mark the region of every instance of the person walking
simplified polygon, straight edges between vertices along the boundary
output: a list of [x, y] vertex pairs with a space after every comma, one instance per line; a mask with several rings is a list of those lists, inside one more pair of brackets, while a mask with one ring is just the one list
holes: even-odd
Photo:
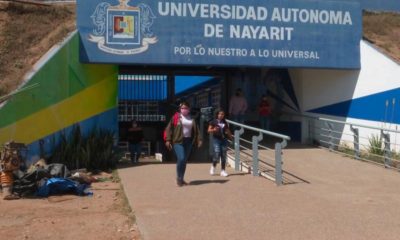
[[242, 92], [241, 88], [237, 88], [234, 96], [231, 97], [229, 104], [229, 114], [233, 121], [244, 124], [244, 115], [248, 107], [247, 101]]
[[184, 180], [187, 162], [189, 156], [193, 146], [201, 147], [202, 141], [198, 126], [197, 125], [195, 119], [192, 118], [190, 114], [190, 105], [186, 102], [182, 102], [179, 106], [179, 114], [175, 114], [173, 118], [169, 122], [165, 130], [166, 138], [165, 146], [170, 150], [174, 149], [175, 154], [177, 159], [176, 168], [177, 180], [177, 185], [180, 187], [188, 184]]
[[271, 106], [268, 100], [266, 95], [263, 95], [258, 108], [260, 125], [260, 128], [265, 130], [269, 130], [270, 122], [270, 118], [269, 120], [271, 113]]
[[233, 139], [232, 134], [230, 131], [229, 126], [225, 119], [225, 113], [222, 109], [218, 109], [215, 113], [215, 119], [211, 120], [208, 127], [208, 133], [213, 135], [212, 136], [213, 152], [213, 156], [212, 165], [210, 169], [210, 175], [214, 175], [217, 164], [221, 159], [221, 169], [220, 176], [227, 177], [228, 175], [225, 169], [226, 167], [228, 139]]
[[128, 130], [127, 139], [129, 143], [129, 148], [131, 160], [132, 163], [137, 163], [141, 154], [141, 149], [142, 143], [144, 139], [144, 136], [142, 128], [138, 126], [138, 124], [134, 119], [131, 123], [131, 127]]

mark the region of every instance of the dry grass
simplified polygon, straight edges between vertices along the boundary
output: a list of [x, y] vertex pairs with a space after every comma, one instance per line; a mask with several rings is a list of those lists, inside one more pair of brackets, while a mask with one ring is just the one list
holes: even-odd
[[28, 4], [12, 3], [0, 3], [0, 96], [14, 90], [21, 82], [25, 73], [29, 71], [37, 60], [56, 43], [60, 41], [70, 32], [75, 29], [75, 5], [51, 6], [37, 6]]
[[400, 62], [400, 13], [382, 13], [364, 12], [363, 17], [363, 35], [365, 39], [374, 44], [384, 52], [397, 61]]

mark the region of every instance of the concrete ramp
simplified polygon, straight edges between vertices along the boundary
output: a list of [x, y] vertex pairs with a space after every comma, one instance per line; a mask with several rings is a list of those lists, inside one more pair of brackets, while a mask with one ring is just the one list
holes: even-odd
[[303, 180], [277, 187], [274, 182], [261, 177], [255, 177], [247, 173], [234, 172], [233, 168], [228, 169], [230, 176], [226, 178], [208, 175], [210, 164], [189, 162], [185, 178], [191, 184], [184, 187], [177, 187], [175, 181], [175, 164], [145, 163], [135, 166], [121, 166], [119, 174], [130, 204], [137, 218], [137, 222], [145, 240], [163, 239], [200, 239], [277, 239], [281, 240], [304, 239], [360, 240], [375, 239], [400, 239], [400, 210], [397, 206], [400, 201], [400, 174], [381, 167], [340, 156], [322, 148], [285, 149], [283, 170]]

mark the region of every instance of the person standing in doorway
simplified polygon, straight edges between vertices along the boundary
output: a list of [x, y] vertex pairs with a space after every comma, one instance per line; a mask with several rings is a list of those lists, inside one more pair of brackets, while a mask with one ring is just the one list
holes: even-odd
[[211, 120], [208, 127], [208, 134], [212, 134], [213, 154], [213, 158], [212, 165], [210, 169], [210, 175], [215, 175], [215, 169], [219, 161], [221, 160], [221, 169], [220, 176], [227, 177], [228, 173], [225, 171], [226, 166], [228, 139], [232, 139], [232, 135], [229, 128], [228, 124], [225, 120], [225, 113], [222, 109], [218, 109], [215, 113], [215, 119]]
[[179, 106], [179, 114], [177, 120], [176, 117], [171, 118], [165, 130], [166, 134], [166, 140], [165, 144], [168, 150], [174, 149], [175, 154], [177, 159], [176, 168], [177, 179], [176, 180], [179, 187], [186, 185], [188, 183], [184, 181], [184, 177], [186, 169], [187, 161], [193, 146], [201, 147], [202, 141], [198, 126], [197, 125], [195, 119], [192, 118], [190, 114], [190, 105], [186, 102], [182, 102]]
[[134, 119], [131, 123], [131, 127], [128, 130], [127, 138], [129, 143], [129, 148], [131, 160], [132, 163], [137, 163], [141, 154], [141, 146], [144, 139], [144, 136], [142, 128], [138, 126], [138, 124]]
[[271, 107], [271, 106], [266, 95], [262, 95], [261, 101], [260, 101], [258, 109], [259, 114], [260, 128], [265, 130], [269, 130], [270, 123]]
[[248, 107], [247, 101], [241, 89], [237, 88], [234, 96], [231, 97], [229, 104], [229, 113], [231, 118], [232, 116], [232, 120], [239, 123], [244, 123], [244, 115]]

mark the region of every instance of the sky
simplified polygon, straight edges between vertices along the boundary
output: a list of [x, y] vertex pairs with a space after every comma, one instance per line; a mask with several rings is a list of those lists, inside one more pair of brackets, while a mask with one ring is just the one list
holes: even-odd
[[178, 94], [192, 87], [207, 81], [214, 77], [211, 76], [175, 76], [175, 94]]
[[[371, 10], [391, 11], [393, 11], [400, 12], [400, 0], [343, 0], [341, 1], [357, 2], [355, 1], [360, 2], [361, 7], [362, 9]], [[329, 0], [325, 0], [327, 1]]]

